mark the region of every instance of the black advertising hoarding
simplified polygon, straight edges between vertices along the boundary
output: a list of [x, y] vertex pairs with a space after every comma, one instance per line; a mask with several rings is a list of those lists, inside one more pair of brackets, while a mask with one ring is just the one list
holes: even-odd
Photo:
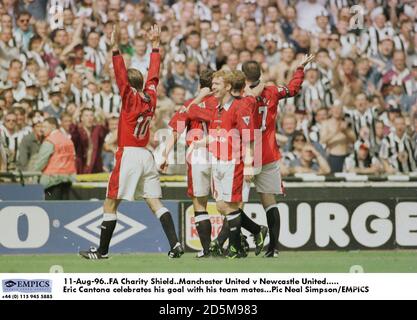
[[[329, 197], [327, 201], [301, 200], [286, 200], [279, 203], [281, 221], [280, 238], [280, 249], [293, 250], [345, 250], [374, 249], [417, 248], [417, 201], [405, 199], [375, 199], [365, 200], [333, 199]], [[201, 248], [195, 227], [191, 202], [184, 202], [180, 207], [183, 242], [189, 250], [200, 250]], [[265, 213], [260, 203], [247, 203], [244, 209], [247, 214], [258, 223], [266, 225]], [[208, 209], [213, 226], [212, 237], [216, 237], [220, 230], [222, 222], [222, 217], [216, 213], [215, 203], [210, 203]], [[250, 237], [248, 237], [251, 247], [254, 247]]]

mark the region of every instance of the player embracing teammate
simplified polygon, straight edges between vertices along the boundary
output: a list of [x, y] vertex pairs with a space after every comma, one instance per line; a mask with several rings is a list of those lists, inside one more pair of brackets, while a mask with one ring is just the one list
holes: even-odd
[[156, 90], [159, 80], [160, 56], [159, 51], [160, 33], [158, 25], [154, 25], [149, 32], [148, 37], [152, 45], [152, 49], [147, 80], [143, 88], [143, 75], [137, 69], [127, 69], [122, 56], [118, 48], [118, 30], [114, 29], [111, 41], [113, 56], [113, 65], [117, 83], [122, 99], [122, 105], [118, 127], [118, 149], [115, 156], [116, 160], [115, 167], [108, 182], [107, 195], [104, 205], [103, 221], [101, 226], [100, 245], [98, 249], [92, 247], [86, 251], [80, 251], [80, 255], [87, 259], [104, 259], [108, 258], [109, 245], [117, 222], [117, 209], [122, 200], [135, 200], [141, 196], [159, 220], [168, 239], [171, 249], [167, 255], [172, 258], [178, 258], [183, 254], [183, 250], [177, 238], [171, 214], [168, 209], [164, 207], [160, 200], [162, 193], [157, 168], [152, 153], [146, 147], [149, 141], [149, 127], [155, 112], [157, 95]]
[[[258, 62], [254, 61], [247, 61], [242, 66], [243, 73], [245, 74], [247, 85], [253, 90], [252, 94], [257, 97], [253, 112], [254, 129], [259, 129], [262, 134], [261, 168], [257, 168], [256, 173], [253, 180], [257, 191], [261, 199], [261, 202], [266, 212], [268, 227], [270, 235], [269, 245], [264, 257], [276, 257], [278, 254], [278, 242], [280, 226], [280, 217], [275, 196], [283, 193], [279, 162], [278, 162], [281, 157], [278, 145], [275, 137], [278, 112], [278, 103], [280, 99], [295, 96], [300, 90], [304, 77], [304, 67], [315, 58], [313, 55], [309, 55], [304, 58], [302, 62], [295, 72], [292, 79], [287, 86], [260, 86], [261, 68]], [[212, 251], [217, 251], [222, 242], [215, 239], [211, 245]], [[227, 234], [227, 224], [224, 225], [219, 237], [223, 234]], [[256, 238], [255, 239], [255, 244], [260, 247]], [[256, 249], [256, 253], [261, 252]]]

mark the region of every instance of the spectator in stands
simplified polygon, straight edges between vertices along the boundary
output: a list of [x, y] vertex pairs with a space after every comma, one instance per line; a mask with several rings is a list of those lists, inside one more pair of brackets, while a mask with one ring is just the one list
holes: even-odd
[[16, 103], [12, 110], [12, 112], [14, 112], [16, 116], [17, 123], [16, 128], [17, 130], [22, 132], [23, 134], [27, 134], [27, 133], [32, 131], [32, 129], [27, 123], [26, 110], [23, 108], [21, 103], [17, 104]]
[[403, 84], [411, 78], [411, 75], [409, 69], [407, 68], [406, 61], [406, 55], [403, 51], [399, 50], [398, 50], [394, 52], [392, 60], [393, 64], [392, 68], [387, 71], [383, 76], [383, 80], [382, 78], [383, 84], [389, 85], [394, 79], [402, 84]]
[[34, 165], [36, 156], [38, 153], [44, 137], [43, 132], [43, 122], [44, 120], [41, 114], [37, 112], [33, 112], [30, 116], [31, 117], [32, 129], [30, 133], [26, 134], [23, 138], [21, 143], [19, 147], [19, 155], [17, 161], [17, 166], [20, 170], [25, 171], [34, 171]]
[[21, 11], [18, 15], [16, 21], [16, 23], [18, 27], [16, 28], [14, 33], [14, 37], [20, 48], [21, 46], [23, 50], [27, 51], [29, 44], [30, 39], [33, 37], [33, 33], [32, 28], [30, 24], [31, 15], [29, 12], [25, 11]]
[[335, 72], [334, 71], [333, 85], [336, 91], [339, 96], [339, 100], [341, 100], [344, 105], [349, 106], [353, 105], [353, 98], [361, 92], [362, 88], [362, 83], [357, 76], [355, 72], [355, 62], [352, 58], [344, 58], [341, 62], [337, 64]]
[[[309, 138], [312, 143], [320, 143], [320, 133], [322, 125], [323, 122], [328, 119], [328, 109], [324, 107], [320, 107], [322, 108], [317, 109], [314, 115], [314, 124], [310, 129]], [[327, 147], [324, 145], [321, 146], [325, 149]]]
[[13, 32], [11, 26], [6, 28], [2, 28], [0, 35], [0, 79], [3, 80], [7, 77], [7, 71], [12, 60], [19, 56], [19, 49], [14, 45]]
[[6, 153], [7, 159], [7, 170], [12, 171], [16, 169], [16, 163], [18, 155], [19, 146], [23, 138], [24, 134], [17, 129], [17, 118], [16, 114], [12, 112], [7, 112], [4, 117], [4, 123], [0, 127], [0, 132]]
[[395, 118], [394, 123], [395, 131], [391, 133], [383, 139], [380, 151], [379, 156], [383, 164], [385, 173], [389, 174], [402, 173], [409, 173], [417, 170], [414, 147], [411, 139], [406, 132], [406, 124], [403, 116], [400, 115]]
[[145, 38], [141, 37], [136, 37], [134, 40], [134, 46], [135, 52], [131, 60], [131, 68], [134, 68], [139, 70], [146, 79], [146, 77], [147, 72], [149, 65], [149, 54], [147, 54], [147, 42]]
[[109, 131], [106, 136], [104, 141], [103, 150], [103, 166], [105, 172], [111, 172], [114, 167], [114, 159], [117, 148], [118, 126], [119, 118], [117, 114], [112, 114], [108, 120], [108, 125]]
[[410, 79], [409, 79], [405, 82], [405, 86], [407, 94], [413, 98], [414, 103], [416, 103], [417, 101], [417, 58], [415, 58], [412, 64], [411, 75]]
[[405, 88], [404, 83], [401, 82], [400, 79], [394, 77], [391, 81], [390, 86], [390, 91], [388, 96], [386, 96], [385, 101], [393, 101], [400, 107], [402, 112], [405, 114], [410, 112], [412, 106], [415, 102], [415, 97], [407, 95], [406, 91], [405, 93]]
[[75, 179], [75, 175], [76, 171], [75, 166], [75, 152], [73, 142], [64, 135], [59, 129], [57, 118], [49, 117], [43, 123], [43, 130], [45, 137], [45, 139], [40, 148], [34, 167], [35, 171], [42, 171], [40, 182], [45, 187], [45, 200], [69, 200], [69, 194], [72, 183]]
[[65, 109], [64, 105], [62, 103], [62, 94], [59, 87], [55, 87], [50, 90], [49, 94], [50, 98], [50, 102], [48, 106], [43, 109], [44, 113], [45, 113], [49, 116], [54, 118], [59, 119], [60, 116]]
[[301, 155], [299, 159], [295, 159], [291, 165], [290, 172], [294, 174], [299, 173], [313, 173], [326, 175], [331, 172], [329, 165], [324, 157], [310, 144], [305, 144], [301, 151]]
[[111, 114], [115, 114], [120, 112], [121, 103], [121, 99], [119, 94], [114, 93], [111, 82], [111, 79], [108, 77], [104, 77], [101, 83], [101, 88], [100, 92], [96, 93], [94, 96], [94, 106], [101, 108], [104, 112], [106, 116], [110, 116]]
[[333, 173], [343, 171], [343, 167], [344, 161], [349, 152], [349, 149], [356, 139], [355, 134], [344, 119], [343, 109], [339, 102], [336, 102], [330, 109], [331, 118], [323, 122], [323, 124], [320, 133], [320, 143], [326, 145], [328, 154], [328, 159], [332, 174]]
[[281, 167], [283, 167], [284, 172], [285, 171], [289, 170], [289, 168], [294, 167], [294, 164], [299, 162], [294, 160], [299, 160], [301, 157], [302, 149], [307, 142], [307, 140], [302, 131], [295, 131], [292, 138], [291, 143], [291, 145], [288, 152], [284, 152], [283, 155], [283, 161]]
[[76, 148], [76, 166], [78, 174], [94, 173], [103, 172], [103, 162], [101, 157], [105, 138], [108, 130], [102, 125], [94, 124], [95, 115], [93, 110], [88, 108], [83, 108], [80, 113], [79, 124], [73, 124], [70, 129], [71, 138]]
[[186, 99], [186, 91], [184, 87], [180, 86], [177, 86], [173, 87], [170, 93], [170, 97], [172, 100], [175, 106], [173, 111], [175, 111], [179, 109], [185, 103]]
[[282, 116], [281, 121], [281, 129], [280, 133], [277, 134], [277, 140], [279, 144], [282, 151], [284, 152], [288, 152], [291, 148], [292, 142], [293, 137], [296, 130], [297, 123], [297, 119], [295, 115], [292, 113], [287, 113]]
[[60, 122], [61, 124], [60, 131], [69, 138], [71, 138], [70, 130], [71, 128], [72, 120], [72, 116], [67, 112], [62, 112], [60, 118]]
[[[254, 59], [262, 64], [263, 82], [273, 81], [277, 84], [287, 84], [302, 53], [309, 51], [316, 53], [316, 65], [307, 67], [303, 93], [294, 98], [282, 99], [278, 106], [283, 115], [297, 112], [297, 118], [302, 120], [298, 127], [312, 143], [317, 143], [322, 126], [318, 120], [326, 111], [319, 111], [321, 107], [331, 107], [338, 99], [345, 108], [347, 121], [355, 128], [358, 142], [369, 132], [371, 152], [377, 152], [383, 138], [394, 130], [393, 121], [402, 111], [406, 119], [407, 131], [412, 131], [413, 116], [417, 109], [417, 68], [415, 34], [412, 29], [417, 3], [412, 1], [407, 2], [370, 0], [364, 2], [363, 25], [358, 30], [351, 27], [352, 14], [349, 10], [350, 0], [324, 1], [253, 0], [243, 1], [208, 0], [200, 1], [150, 1], [147, 7], [141, 1], [97, 0], [93, 6], [91, 1], [64, 1], [63, 28], [54, 29], [47, 19], [45, 0], [6, 1], [5, 10], [0, 10], [0, 122], [5, 123], [5, 115], [20, 103], [28, 114], [35, 109], [46, 110], [57, 118], [63, 109], [72, 116], [78, 109], [88, 106], [104, 110], [107, 117], [118, 110], [120, 102], [112, 71], [111, 54], [109, 45], [114, 22], [119, 21], [121, 32], [121, 47], [126, 64], [146, 72], [148, 47], [145, 32], [156, 19], [161, 26], [161, 78], [166, 90], [158, 89], [158, 107], [152, 125], [152, 134], [165, 127], [174, 110], [194, 94], [198, 80], [197, 73], [208, 66], [217, 70], [222, 68], [239, 69], [244, 61]], [[279, 128], [278, 141], [287, 152], [296, 126], [288, 116]], [[61, 109], [49, 106], [51, 88], [59, 87]], [[362, 100], [364, 93], [368, 101], [365, 113], [356, 115], [358, 99]], [[334, 145], [325, 146], [328, 154], [338, 154]], [[151, 139], [151, 148], [157, 148], [159, 142]], [[63, 130], [68, 134], [68, 124], [63, 124]]]
[[379, 154], [380, 148], [382, 141], [385, 136], [385, 132], [384, 131], [385, 127], [383, 122], [381, 120], [377, 120], [375, 123], [375, 138], [374, 145], [371, 145], [371, 153], [374, 154]]
[[349, 173], [353, 173], [370, 175], [374, 175], [378, 174], [382, 170], [382, 166], [380, 162], [376, 156], [372, 156], [370, 149], [369, 143], [364, 143], [358, 142], [360, 143], [355, 144], [354, 150], [345, 160], [344, 167], [344, 171]]

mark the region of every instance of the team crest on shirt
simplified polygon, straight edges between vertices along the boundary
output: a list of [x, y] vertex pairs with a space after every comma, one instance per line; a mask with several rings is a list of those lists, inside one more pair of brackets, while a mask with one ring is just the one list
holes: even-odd
[[205, 102], [202, 102], [198, 104], [198, 107], [202, 108], [206, 108]]
[[246, 125], [249, 125], [250, 121], [250, 117], [248, 116], [244, 116], [246, 117], [242, 117], [242, 118]]

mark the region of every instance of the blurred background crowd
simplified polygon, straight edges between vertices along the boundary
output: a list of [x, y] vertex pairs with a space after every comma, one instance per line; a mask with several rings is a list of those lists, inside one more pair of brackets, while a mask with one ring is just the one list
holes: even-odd
[[[383, 174], [408, 173], [416, 171], [417, 147], [417, 2], [393, 0], [306, 0], [302, 1], [282, 0], [177, 0], [124, 1], [118, 0], [60, 0], [2, 0], [0, 6], [0, 145], [3, 171], [23, 170], [30, 171], [37, 167], [37, 156], [44, 137], [43, 124], [45, 118], [54, 117], [59, 120], [60, 130], [73, 140], [77, 156], [76, 163], [77, 173], [109, 172], [113, 167], [113, 154], [117, 147], [117, 126], [121, 102], [114, 79], [109, 42], [114, 21], [120, 21], [120, 47], [128, 67], [137, 68], [146, 76], [149, 62], [150, 45], [145, 34], [154, 22], [161, 26], [161, 47], [162, 62], [156, 115], [151, 126], [152, 137], [149, 147], [158, 159], [164, 148], [157, 135], [158, 129], [166, 129], [173, 113], [198, 91], [199, 72], [205, 68], [235, 70], [248, 60], [257, 60], [262, 66], [264, 83], [286, 85], [305, 53], [316, 53], [316, 60], [305, 68], [305, 80], [298, 96], [280, 101], [279, 119], [276, 124], [277, 139], [282, 151], [282, 171], [284, 175], [314, 172], [322, 174], [341, 172], [353, 172], [365, 174]], [[185, 166], [170, 166], [169, 174], [185, 174]]]

